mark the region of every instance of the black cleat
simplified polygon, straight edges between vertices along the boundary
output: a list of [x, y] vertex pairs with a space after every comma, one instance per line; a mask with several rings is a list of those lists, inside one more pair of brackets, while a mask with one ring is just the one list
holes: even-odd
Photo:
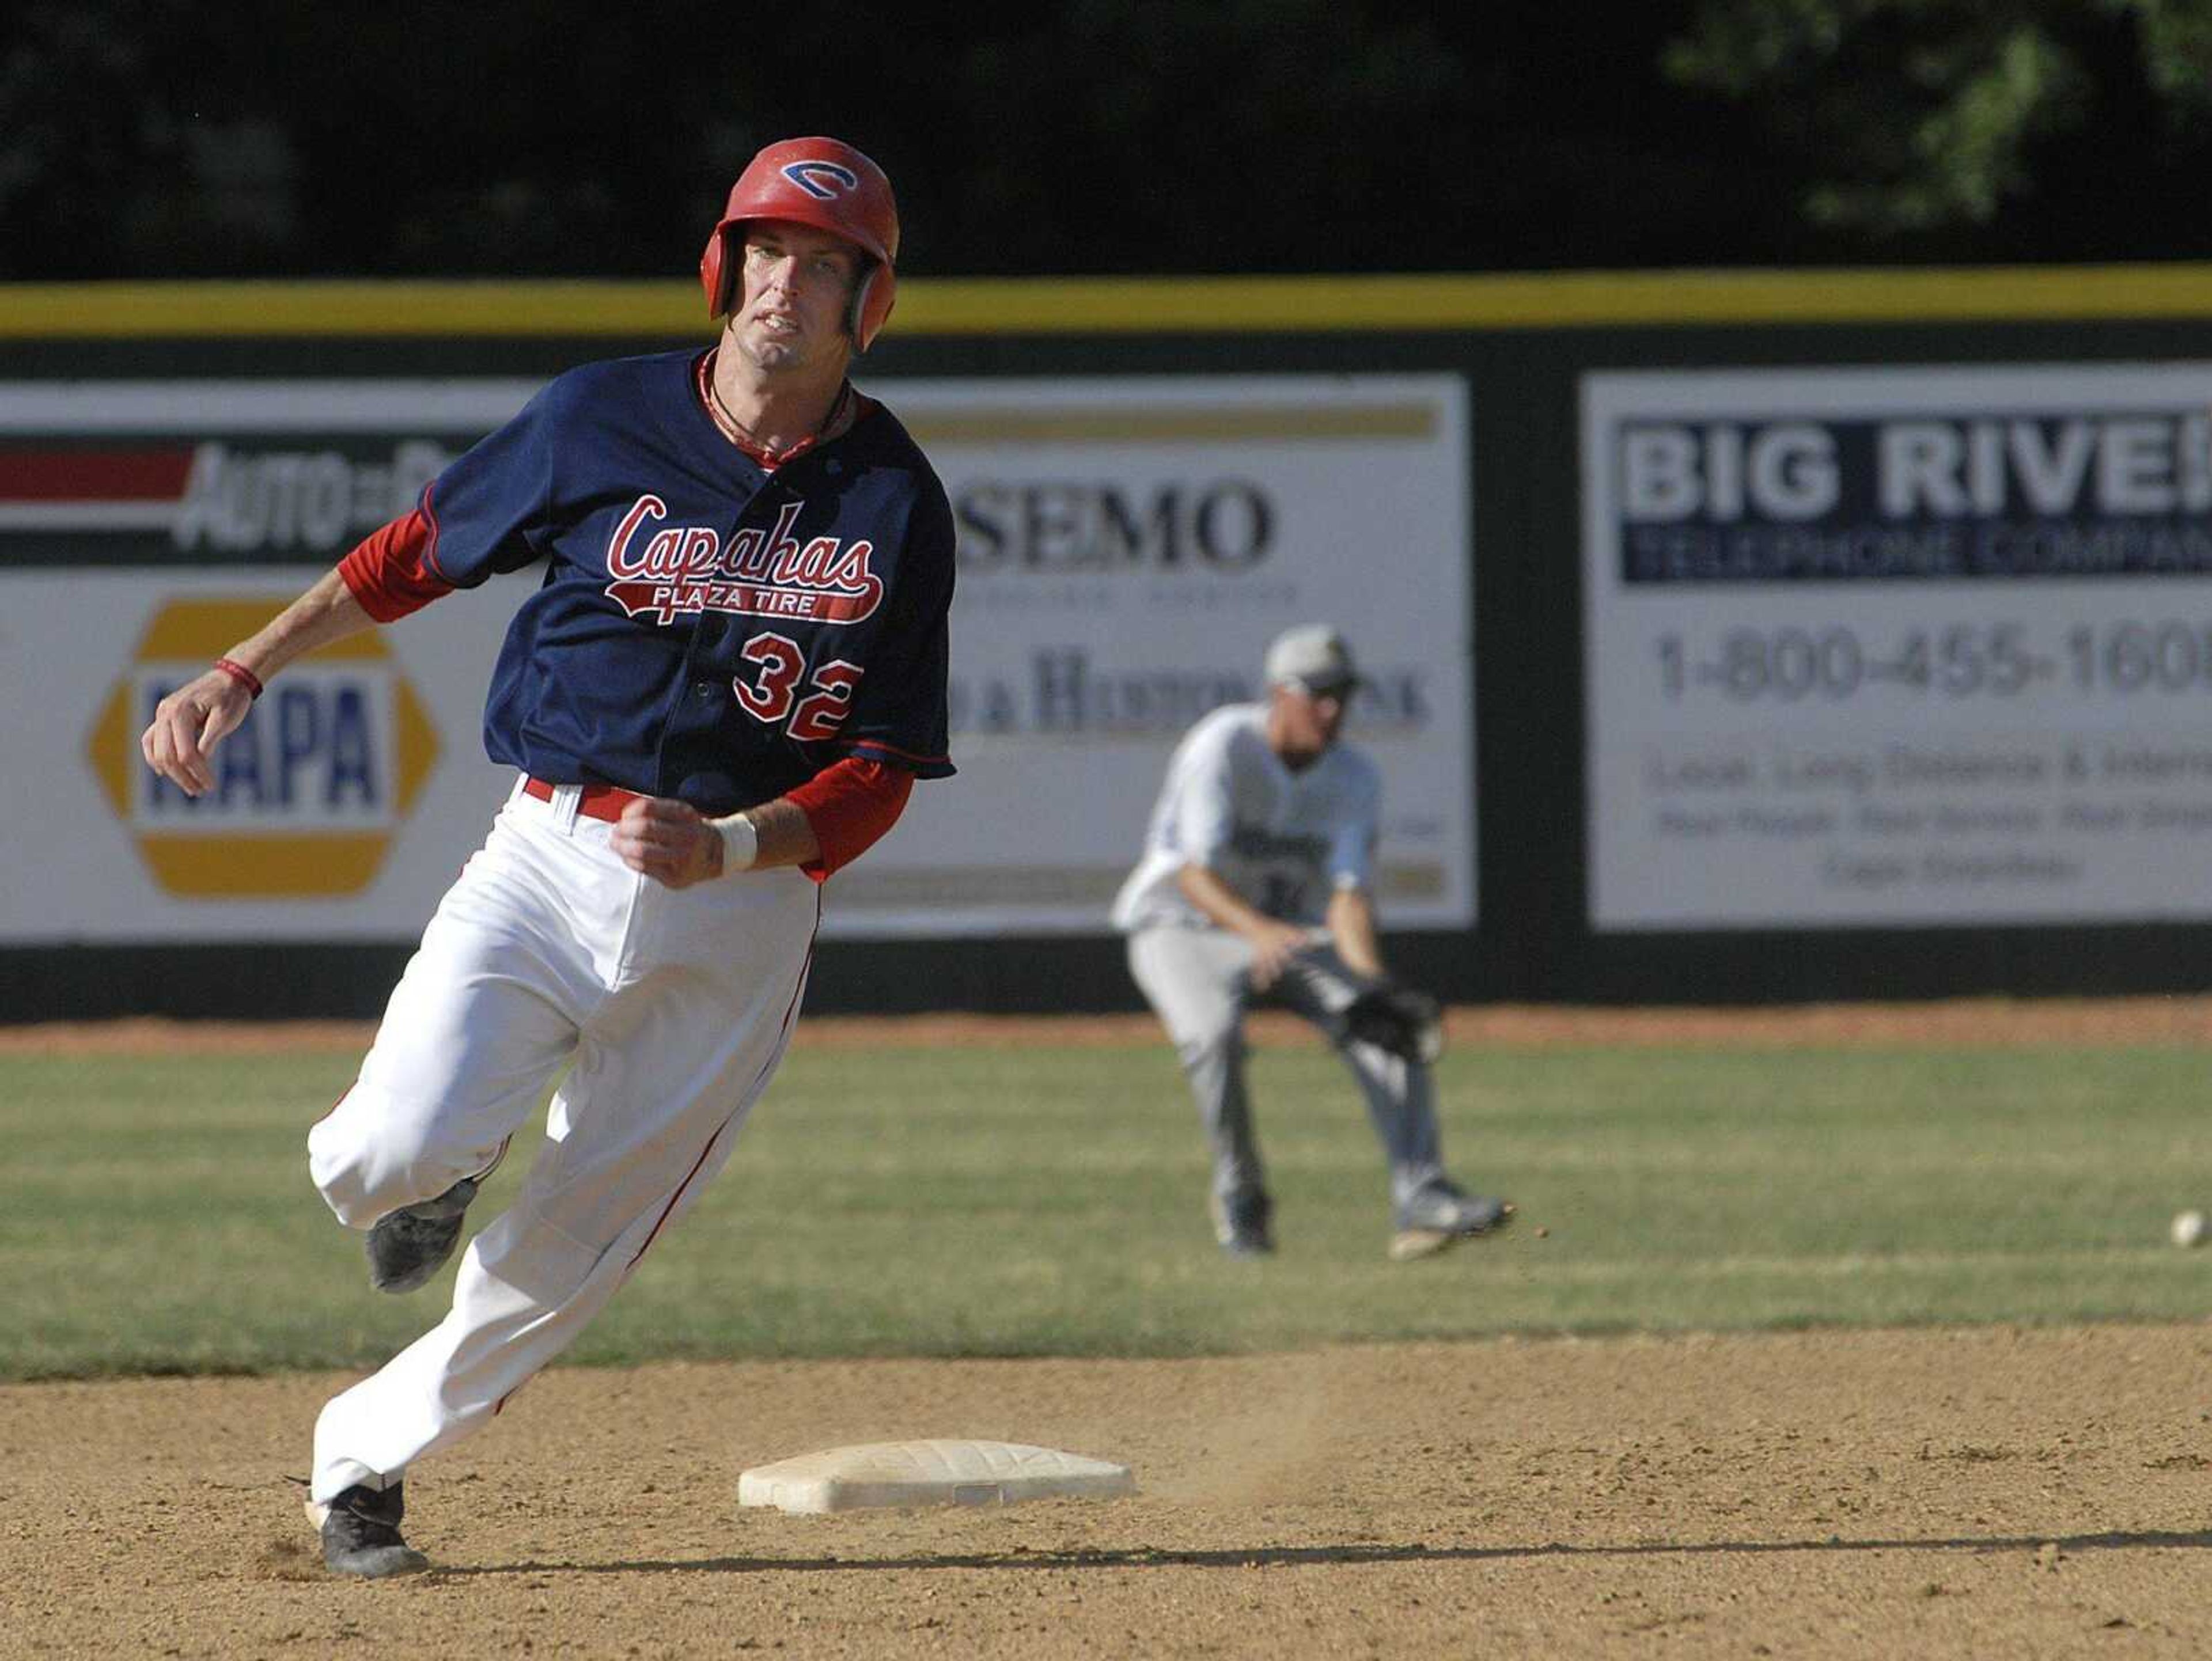
[[319, 1515], [319, 1531], [325, 1567], [333, 1574], [359, 1578], [379, 1579], [423, 1572], [431, 1566], [425, 1555], [405, 1543], [398, 1527], [404, 1513], [403, 1485], [398, 1482], [380, 1492], [359, 1485], [346, 1488], [325, 1506], [309, 1504], [311, 1519]]
[[479, 1178], [464, 1178], [435, 1198], [398, 1209], [380, 1219], [369, 1230], [365, 1244], [372, 1283], [378, 1290], [395, 1294], [409, 1293], [428, 1282], [451, 1257], [461, 1234], [466, 1209], [478, 1191]]
[[1226, 1255], [1247, 1259], [1272, 1254], [1275, 1248], [1271, 1229], [1272, 1202], [1266, 1191], [1246, 1188], [1226, 1197], [1216, 1193], [1212, 1198], [1211, 1208], [1218, 1242]]

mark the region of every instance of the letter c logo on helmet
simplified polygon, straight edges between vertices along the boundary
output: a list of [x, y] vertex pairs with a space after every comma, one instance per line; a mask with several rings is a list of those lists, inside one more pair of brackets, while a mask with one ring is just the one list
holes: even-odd
[[736, 301], [740, 263], [730, 252], [745, 222], [756, 220], [780, 220], [806, 225], [846, 239], [860, 252], [865, 265], [856, 283], [846, 324], [859, 352], [866, 352], [893, 308], [899, 232], [896, 203], [889, 180], [878, 166], [857, 149], [834, 138], [815, 137], [781, 141], [764, 148], [753, 158], [730, 191], [724, 211], [706, 244], [699, 270], [711, 317], [722, 317]]
[[853, 170], [833, 162], [814, 160], [786, 164], [780, 171], [792, 183], [823, 202], [833, 201], [841, 193], [859, 189], [861, 179]]

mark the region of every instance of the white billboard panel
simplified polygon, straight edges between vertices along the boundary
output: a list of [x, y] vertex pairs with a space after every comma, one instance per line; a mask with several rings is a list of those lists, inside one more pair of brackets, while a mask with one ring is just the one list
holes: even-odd
[[[1474, 912], [1466, 393], [1455, 378], [1432, 376], [870, 383], [915, 433], [943, 475], [959, 519], [960, 569], [953, 621], [953, 780], [922, 785], [892, 835], [828, 887], [825, 934], [864, 937], [1103, 931], [1111, 891], [1138, 854], [1148, 806], [1176, 738], [1208, 707], [1257, 693], [1261, 651], [1281, 627], [1323, 619], [1346, 628], [1373, 681], [1351, 721], [1387, 778], [1381, 905], [1391, 926], [1461, 926]], [[61, 869], [37, 858], [35, 827], [19, 816], [0, 896], [0, 941], [413, 938], [510, 782], [483, 759], [478, 731], [483, 691], [519, 588], [496, 579], [286, 672], [230, 749], [222, 791], [197, 804], [151, 779], [135, 749], [154, 701], [305, 586], [313, 563], [192, 566], [191, 559], [334, 560], [366, 530], [410, 505], [424, 478], [526, 400], [532, 387], [511, 380], [0, 384], [0, 555], [33, 568], [0, 569], [0, 671], [9, 761], [60, 822], [81, 827], [80, 857]]]
[[2212, 364], [1612, 373], [1586, 376], [1583, 389], [1587, 767], [1591, 924], [1597, 931], [2160, 920], [2212, 916], [2212, 455], [2207, 452]]

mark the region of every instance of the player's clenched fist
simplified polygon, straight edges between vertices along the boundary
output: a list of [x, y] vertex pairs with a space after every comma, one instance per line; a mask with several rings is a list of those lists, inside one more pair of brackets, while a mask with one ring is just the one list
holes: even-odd
[[628, 803], [611, 834], [610, 846], [628, 867], [676, 889], [719, 877], [724, 871], [724, 840], [714, 823], [686, 803], [670, 797], [641, 797]]
[[162, 700], [142, 738], [142, 752], [149, 767], [196, 798], [212, 787], [214, 778], [209, 758], [219, 742], [242, 724], [254, 700], [253, 690], [229, 672], [211, 669]]

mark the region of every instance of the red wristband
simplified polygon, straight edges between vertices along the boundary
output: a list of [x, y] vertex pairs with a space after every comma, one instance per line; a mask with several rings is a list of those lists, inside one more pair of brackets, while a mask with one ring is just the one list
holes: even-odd
[[236, 680], [247, 688], [255, 700], [262, 695], [264, 689], [262, 682], [251, 670], [230, 658], [223, 657], [215, 659], [213, 668]]

